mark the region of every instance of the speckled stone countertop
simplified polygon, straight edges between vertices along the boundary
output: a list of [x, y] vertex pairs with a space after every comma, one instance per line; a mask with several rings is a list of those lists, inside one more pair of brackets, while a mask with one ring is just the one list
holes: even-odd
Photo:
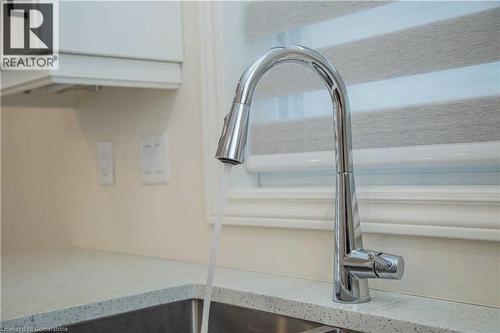
[[[80, 249], [68, 249], [64, 251], [27, 253], [2, 258], [2, 284], [1, 315], [3, 327], [49, 328], [175, 301], [203, 297], [204, 283], [206, 272], [206, 266], [143, 257]], [[331, 284], [272, 275], [225, 269], [217, 269], [213, 297], [214, 301], [256, 309], [339, 327], [349, 328], [365, 332], [482, 332], [500, 332], [500, 309], [484, 307], [374, 290], [370, 291], [373, 299], [367, 303], [355, 305], [344, 305], [330, 302]]]

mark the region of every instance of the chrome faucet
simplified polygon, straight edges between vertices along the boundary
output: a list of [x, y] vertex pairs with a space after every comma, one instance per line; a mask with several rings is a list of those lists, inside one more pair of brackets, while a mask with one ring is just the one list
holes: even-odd
[[331, 96], [334, 112], [335, 157], [337, 170], [336, 180], [334, 240], [334, 284], [333, 301], [347, 303], [360, 303], [370, 300], [367, 278], [401, 279], [404, 271], [404, 259], [399, 256], [363, 249], [362, 239], [355, 190], [352, 162], [351, 128], [348, 96], [344, 82], [332, 64], [324, 57], [314, 50], [296, 45], [273, 48], [252, 63], [243, 74], [237, 86], [232, 108], [224, 120], [224, 125], [218, 146], [216, 156], [221, 162], [235, 165], [244, 163], [249, 119], [249, 111], [254, 91], [259, 80], [263, 74], [276, 65], [283, 63], [298, 63], [310, 68], [322, 78]]

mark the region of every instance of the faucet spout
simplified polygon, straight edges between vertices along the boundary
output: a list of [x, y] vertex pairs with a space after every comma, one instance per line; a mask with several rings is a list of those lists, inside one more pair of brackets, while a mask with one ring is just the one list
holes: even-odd
[[312, 69], [323, 81], [331, 96], [334, 118], [335, 158], [337, 171], [334, 236], [334, 287], [333, 300], [338, 302], [353, 303], [365, 302], [370, 299], [367, 278], [402, 278], [403, 258], [384, 257], [381, 253], [363, 250], [352, 163], [351, 125], [348, 95], [345, 85], [340, 75], [329, 61], [316, 51], [302, 46], [292, 45], [271, 49], [252, 63], [245, 71], [239, 80], [231, 110], [224, 120], [224, 125], [215, 157], [224, 163], [239, 164], [245, 163], [245, 151], [247, 138], [250, 106], [256, 86], [260, 79], [268, 70], [281, 63], [298, 63]]

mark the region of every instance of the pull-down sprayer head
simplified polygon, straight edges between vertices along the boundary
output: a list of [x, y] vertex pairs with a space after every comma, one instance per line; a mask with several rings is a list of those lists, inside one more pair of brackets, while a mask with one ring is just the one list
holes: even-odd
[[222, 133], [219, 142], [216, 158], [220, 160], [221, 162], [235, 165], [244, 163], [245, 159], [245, 149], [247, 140], [247, 136], [249, 119], [249, 106], [234, 101], [230, 112], [224, 119], [224, 123]]

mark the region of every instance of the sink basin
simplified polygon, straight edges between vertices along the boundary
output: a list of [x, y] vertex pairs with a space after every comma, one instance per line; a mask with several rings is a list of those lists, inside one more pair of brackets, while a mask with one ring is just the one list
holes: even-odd
[[[65, 327], [65, 331], [71, 333], [151, 333], [199, 333], [201, 325], [202, 301], [193, 299], [171, 303], [93, 320], [74, 324]], [[288, 317], [251, 309], [214, 302], [211, 305], [209, 333], [316, 333], [345, 333], [354, 331], [325, 326], [321, 324]]]

